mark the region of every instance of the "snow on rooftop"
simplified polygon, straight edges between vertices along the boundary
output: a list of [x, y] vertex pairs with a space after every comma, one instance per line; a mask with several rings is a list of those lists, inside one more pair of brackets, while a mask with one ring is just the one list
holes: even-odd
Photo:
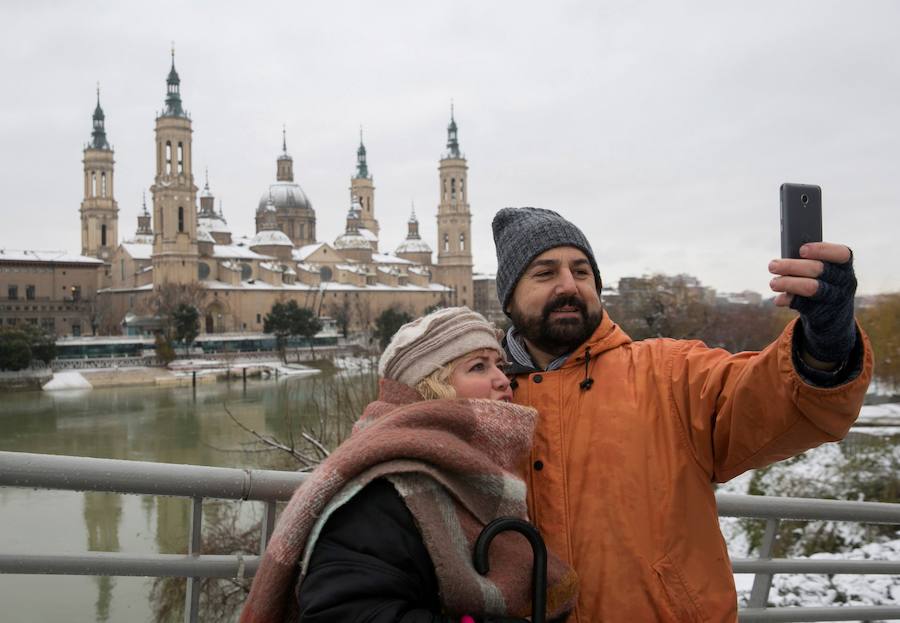
[[433, 251], [428, 244], [421, 240], [407, 239], [396, 248], [395, 253], [430, 253]]
[[51, 263], [71, 263], [94, 264], [98, 265], [103, 263], [101, 259], [74, 254], [70, 254], [64, 251], [19, 250], [13, 249], [0, 249], [0, 261], [32, 262]]
[[198, 229], [204, 229], [212, 233], [231, 233], [230, 229], [224, 221], [218, 217], [200, 217], [198, 220]]
[[370, 230], [366, 228], [358, 228], [359, 234], [368, 241], [372, 242], [373, 241], [378, 241], [378, 238], [376, 234]]
[[292, 253], [294, 259], [299, 262], [303, 261], [326, 243], [323, 242], [306, 245], [294, 249]]
[[230, 259], [265, 260], [273, 259], [270, 256], [259, 254], [241, 245], [215, 245], [213, 249], [213, 258]]
[[415, 262], [392, 255], [387, 254], [373, 253], [372, 260], [375, 263], [381, 263], [403, 265], [414, 265]]
[[280, 246], [288, 246], [293, 247], [293, 244], [289, 237], [283, 232], [279, 230], [264, 230], [257, 233], [250, 242], [249, 246], [253, 247], [258, 246], [271, 246], [275, 245]]
[[337, 249], [367, 249], [372, 248], [368, 240], [363, 236], [359, 234], [349, 233], [344, 233], [334, 240], [334, 247]]
[[131, 242], [125, 242], [121, 245], [132, 258], [138, 260], [150, 260], [152, 253], [152, 244]]
[[[445, 293], [452, 292], [451, 288], [438, 284], [431, 284], [427, 286], [403, 285], [394, 286], [383, 284], [366, 285], [362, 286], [332, 282], [323, 282], [318, 286], [300, 283], [277, 285], [256, 280], [252, 283], [247, 281], [235, 285], [213, 280], [202, 282], [207, 289], [214, 290], [272, 291], [313, 291], [330, 292], [335, 291], [368, 292], [426, 292]], [[139, 289], [148, 289], [153, 286], [148, 287]], [[137, 289], [128, 289], [132, 291]]]

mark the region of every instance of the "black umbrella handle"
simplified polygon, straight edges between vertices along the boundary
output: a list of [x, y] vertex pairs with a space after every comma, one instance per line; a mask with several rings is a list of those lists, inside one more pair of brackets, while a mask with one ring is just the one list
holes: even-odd
[[545, 623], [546, 619], [547, 584], [547, 551], [546, 546], [538, 530], [525, 520], [511, 517], [501, 517], [490, 522], [482, 531], [476, 540], [473, 557], [473, 563], [476, 570], [482, 575], [486, 575], [489, 571], [488, 552], [491, 542], [497, 534], [507, 531], [515, 531], [526, 537], [532, 547], [533, 555], [532, 582], [532, 623]]

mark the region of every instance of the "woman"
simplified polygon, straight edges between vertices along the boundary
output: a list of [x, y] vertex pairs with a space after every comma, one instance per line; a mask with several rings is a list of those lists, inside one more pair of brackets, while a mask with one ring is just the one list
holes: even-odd
[[[381, 380], [379, 400], [369, 404], [350, 438], [327, 459], [295, 493], [281, 518], [261, 563], [241, 618], [242, 622], [299, 621], [305, 623], [344, 621], [427, 623], [499, 620], [530, 615], [531, 549], [524, 539], [510, 532], [499, 535], [491, 546], [490, 573], [484, 578], [472, 568], [472, 545], [483, 527], [498, 516], [526, 517], [525, 486], [519, 473], [528, 458], [536, 411], [509, 403], [512, 394], [502, 369], [503, 353], [491, 323], [465, 307], [443, 309], [401, 327], [378, 363]], [[575, 601], [575, 573], [550, 554], [548, 616], [563, 617]]]

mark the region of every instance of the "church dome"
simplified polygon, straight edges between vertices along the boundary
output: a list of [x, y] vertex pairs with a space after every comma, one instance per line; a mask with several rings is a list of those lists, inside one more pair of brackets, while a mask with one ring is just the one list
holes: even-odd
[[427, 243], [420, 239], [407, 239], [396, 248], [395, 253], [398, 255], [402, 253], [432, 253], [432, 250]]
[[309, 200], [300, 186], [294, 182], [280, 181], [271, 184], [266, 192], [261, 195], [258, 206], [258, 213], [265, 209], [270, 197], [277, 211], [302, 209], [311, 210], [312, 206]]
[[231, 233], [231, 232], [225, 221], [217, 216], [215, 217], [206, 217], [202, 216], [198, 218], [198, 229], [201, 229], [211, 233]]
[[293, 247], [293, 244], [289, 237], [280, 230], [264, 230], [257, 233], [252, 239], [249, 244], [251, 248], [259, 246], [284, 246]]
[[207, 230], [198, 227], [197, 236], [197, 242], [205, 242], [215, 244], [215, 240]]
[[334, 243], [334, 247], [341, 250], [356, 249], [371, 249], [371, 246], [367, 238], [357, 232], [348, 232], [339, 236]]

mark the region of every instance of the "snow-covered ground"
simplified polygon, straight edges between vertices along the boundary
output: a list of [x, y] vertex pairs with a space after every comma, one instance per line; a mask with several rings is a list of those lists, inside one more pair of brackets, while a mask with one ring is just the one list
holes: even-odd
[[373, 371], [377, 367], [378, 359], [374, 357], [339, 357], [334, 359], [333, 363], [338, 370], [349, 373], [361, 373]]
[[900, 427], [900, 403], [884, 403], [886, 404], [867, 405], [863, 406], [857, 421], [857, 425], [865, 425], [896, 426]]
[[227, 363], [223, 361], [202, 360], [177, 360], [170, 363], [168, 367], [176, 377], [192, 376], [195, 372], [198, 377], [224, 374], [229, 371], [232, 375], [241, 376], [246, 369], [248, 373], [259, 371], [268, 376], [273, 376], [277, 374], [278, 378], [311, 376], [320, 374], [320, 370], [294, 363], [286, 364], [279, 359], [241, 362], [239, 361]]
[[92, 389], [92, 384], [83, 377], [79, 372], [71, 371], [58, 372], [53, 375], [52, 379], [43, 385], [42, 389], [46, 391], [75, 390]]
[[[826, 444], [807, 452], [800, 457], [783, 461], [763, 470], [743, 474], [718, 488], [722, 493], [748, 494], [751, 484], [768, 495], [865, 500], [867, 491], [891, 490], [891, 481], [895, 492], [900, 479], [900, 442], [883, 437], [900, 435], [900, 403], [864, 407], [863, 425], [852, 429], [862, 440], [855, 444], [850, 440], [841, 444]], [[779, 574], [774, 577], [768, 601], [775, 606], [895, 605], [900, 602], [900, 575], [851, 575]], [[807, 557], [813, 559], [881, 560], [900, 561], [900, 527], [875, 531], [871, 527], [850, 522], [818, 522], [806, 522], [792, 532], [787, 555], [792, 558], [804, 558], [804, 545], [811, 543], [831, 542], [835, 551], [813, 553]], [[732, 558], [753, 558], [759, 554], [752, 548], [746, 520], [722, 517], [720, 525]], [[747, 574], [735, 574], [740, 603], [746, 606], [754, 576]], [[877, 422], [886, 420], [897, 426], [876, 426]]]

